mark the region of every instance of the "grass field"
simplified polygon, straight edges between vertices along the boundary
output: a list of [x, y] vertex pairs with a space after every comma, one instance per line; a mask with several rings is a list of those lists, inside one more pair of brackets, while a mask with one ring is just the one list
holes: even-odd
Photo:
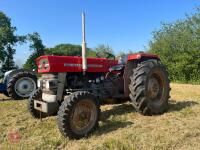
[[[52, 117], [46, 118], [41, 121], [32, 118], [28, 112], [26, 107], [27, 101], [25, 100], [21, 101], [9, 100], [8, 99], [0, 100], [0, 150], [3, 149], [68, 149], [73, 150], [81, 149], [79, 150], [96, 149], [100, 150], [113, 149], [118, 149], [122, 150], [129, 149], [142, 149], [146, 150], [155, 149], [178, 149], [182, 150], [195, 149], [200, 149], [200, 85], [172, 84], [171, 98], [168, 112], [160, 116], [153, 116], [149, 117], [138, 114], [129, 103], [118, 105], [107, 105], [102, 107], [100, 126], [90, 137], [79, 140], [71, 140], [63, 138], [58, 131], [56, 121], [56, 117]], [[16, 134], [18, 135], [18, 140], [12, 142], [9, 135]], [[1, 95], [0, 94], [0, 99], [6, 98]]]

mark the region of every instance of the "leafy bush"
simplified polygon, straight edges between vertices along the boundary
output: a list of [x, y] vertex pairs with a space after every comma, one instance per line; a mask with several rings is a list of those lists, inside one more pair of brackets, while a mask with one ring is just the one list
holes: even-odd
[[174, 81], [189, 82], [199, 82], [200, 80], [200, 9], [197, 9], [196, 13], [192, 15], [187, 15], [185, 19], [183, 20], [179, 20], [173, 23], [163, 24], [162, 25], [161, 29], [157, 30], [158, 31], [153, 32], [153, 38], [150, 42], [149, 47], [150, 45], [150, 50], [148, 50], [152, 53], [158, 54], [163, 62], [168, 68], [170, 74], [170, 78]]

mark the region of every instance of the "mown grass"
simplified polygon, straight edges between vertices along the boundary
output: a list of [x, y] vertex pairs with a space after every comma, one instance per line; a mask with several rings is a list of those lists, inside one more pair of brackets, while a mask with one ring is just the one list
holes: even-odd
[[[70, 140], [62, 137], [57, 128], [56, 117], [51, 117], [43, 119], [42, 122], [31, 117], [27, 110], [26, 104], [26, 100], [21, 101], [9, 100], [8, 99], [0, 101], [0, 149], [59, 149], [82, 150], [93, 149], [102, 150], [117, 149], [124, 150], [128, 149], [132, 150], [137, 149], [142, 149], [146, 150], [155, 149], [200, 149], [200, 85], [172, 84], [171, 98], [168, 112], [159, 116], [143, 116], [137, 113], [129, 103], [118, 105], [107, 105], [102, 107], [100, 126], [92, 135], [87, 138], [76, 140]], [[11, 142], [9, 139], [9, 133], [18, 133], [20, 136], [20, 140], [16, 142]], [[0, 94], [0, 99], [5, 98]]]

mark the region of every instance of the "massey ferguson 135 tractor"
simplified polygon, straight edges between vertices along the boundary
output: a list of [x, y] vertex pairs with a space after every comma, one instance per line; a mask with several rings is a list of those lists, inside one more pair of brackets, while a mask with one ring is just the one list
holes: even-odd
[[165, 67], [161, 62], [158, 56], [150, 54], [140, 53], [129, 55], [124, 59], [121, 60], [119, 65], [117, 60], [104, 58], [86, 58], [85, 30], [84, 21], [84, 13], [83, 15], [83, 34], [82, 57], [74, 56], [42, 56], [37, 59], [38, 68], [38, 72], [42, 74], [41, 78], [38, 81], [38, 87], [39, 87], [29, 99], [28, 107], [31, 115], [37, 118], [47, 117], [48, 116], [57, 114], [57, 123], [59, 129], [63, 136], [77, 139], [88, 135], [97, 128], [100, 114], [100, 105], [103, 104], [109, 103], [111, 98], [114, 103], [121, 103], [130, 100], [134, 108], [140, 113], [144, 115], [155, 115], [164, 113], [167, 109], [170, 89], [169, 84], [168, 74]]

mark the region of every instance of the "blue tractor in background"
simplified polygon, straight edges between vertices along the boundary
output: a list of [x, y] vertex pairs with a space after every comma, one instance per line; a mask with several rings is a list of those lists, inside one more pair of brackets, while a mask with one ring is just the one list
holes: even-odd
[[6, 84], [0, 83], [0, 93], [2, 93], [7, 96], [8, 96], [7, 92], [7, 88]]
[[0, 60], [0, 93], [5, 95], [8, 96], [7, 90], [7, 86], [6, 85], [3, 81], [4, 80], [4, 76], [1, 69], [2, 67], [2, 63]]
[[37, 77], [35, 73], [35, 72], [25, 69], [18, 69], [9, 71], [5, 73], [3, 73], [1, 69], [2, 67], [2, 62], [0, 62], [0, 94], [4, 94], [6, 96], [16, 100], [21, 99], [25, 99], [30, 97], [33, 91], [35, 91], [37, 88]]

